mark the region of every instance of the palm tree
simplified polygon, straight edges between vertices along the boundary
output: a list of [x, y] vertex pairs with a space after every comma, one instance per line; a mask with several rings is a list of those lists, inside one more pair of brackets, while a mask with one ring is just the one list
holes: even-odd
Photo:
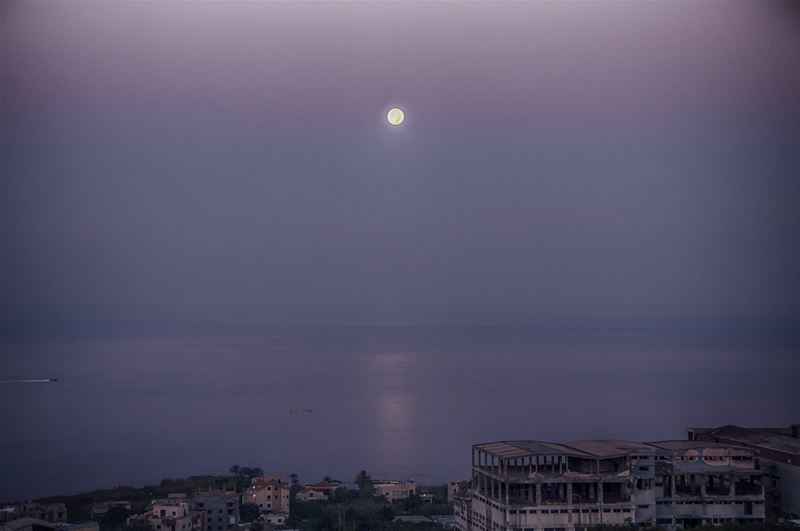
[[357, 474], [355, 478], [355, 482], [359, 489], [360, 497], [367, 497], [372, 494], [372, 480], [367, 471], [363, 470]]

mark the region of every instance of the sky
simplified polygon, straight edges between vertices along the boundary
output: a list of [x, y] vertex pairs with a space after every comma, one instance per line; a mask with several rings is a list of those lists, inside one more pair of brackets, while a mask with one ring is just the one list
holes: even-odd
[[[642, 3], [617, 2], [507, 3], [3, 2], [0, 8], [0, 303], [4, 334], [43, 333], [60, 328], [249, 323], [584, 323], [615, 315], [631, 320], [643, 315], [716, 322], [731, 318], [796, 319], [800, 286], [800, 215], [797, 210], [800, 144], [800, 15], [786, 4], [746, 2]], [[402, 127], [388, 126], [385, 112], [395, 105], [406, 111]]]

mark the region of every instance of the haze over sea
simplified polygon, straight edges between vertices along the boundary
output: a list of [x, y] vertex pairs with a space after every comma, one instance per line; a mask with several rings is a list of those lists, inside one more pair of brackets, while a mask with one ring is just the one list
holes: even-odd
[[799, 336], [774, 329], [754, 331], [732, 328], [435, 326], [287, 326], [226, 333], [152, 334], [49, 340], [5, 340], [2, 378], [59, 377], [55, 384], [6, 384], [0, 387], [0, 413], [4, 433], [0, 440], [0, 500], [10, 500], [79, 492], [96, 488], [153, 483], [165, 478], [225, 472], [231, 464], [259, 465], [269, 473], [298, 473], [302, 481], [316, 481], [327, 475], [347, 481], [361, 468], [380, 478], [412, 478], [425, 484], [469, 477], [469, 445], [480, 441], [508, 439], [572, 440], [582, 438], [622, 438], [652, 440], [684, 437], [687, 425], [784, 425], [796, 421]]

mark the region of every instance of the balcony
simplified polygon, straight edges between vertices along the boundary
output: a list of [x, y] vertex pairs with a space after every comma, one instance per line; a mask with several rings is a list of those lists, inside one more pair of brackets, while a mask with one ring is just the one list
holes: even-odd
[[675, 485], [675, 491], [678, 496], [701, 496], [701, 489], [699, 485]]
[[622, 493], [604, 493], [603, 500], [603, 504], [620, 503], [625, 503], [630, 502], [630, 495]]

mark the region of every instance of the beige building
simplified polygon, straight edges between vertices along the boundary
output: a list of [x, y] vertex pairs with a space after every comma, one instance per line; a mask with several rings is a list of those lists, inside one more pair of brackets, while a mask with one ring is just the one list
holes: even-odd
[[651, 443], [611, 440], [588, 440], [563, 444], [534, 441], [504, 441], [473, 446], [473, 476], [469, 490], [455, 495], [454, 514], [458, 529], [488, 531], [582, 531], [596, 525], [651, 525], [671, 529], [706, 524], [764, 521], [764, 492], [755, 454], [750, 449], [712, 442], [664, 441]]
[[307, 485], [297, 494], [296, 499], [301, 502], [318, 501], [324, 501], [329, 499], [333, 493], [333, 491], [341, 485], [327, 482], [314, 483], [316, 484]]
[[289, 497], [290, 487], [277, 476], [261, 476], [252, 479], [250, 488], [242, 495], [241, 499], [242, 503], [249, 503], [256, 504], [263, 513], [278, 513], [289, 514]]
[[373, 484], [375, 496], [382, 496], [386, 497], [387, 501], [391, 503], [398, 500], [405, 499], [412, 495], [416, 494], [417, 488], [415, 482], [409, 480], [407, 481], [380, 481]]
[[128, 519], [128, 524], [148, 525], [155, 531], [206, 531], [206, 515], [204, 511], [191, 511], [187, 500], [173, 499], [161, 499], [153, 501], [148, 512], [142, 515], [133, 516]]

